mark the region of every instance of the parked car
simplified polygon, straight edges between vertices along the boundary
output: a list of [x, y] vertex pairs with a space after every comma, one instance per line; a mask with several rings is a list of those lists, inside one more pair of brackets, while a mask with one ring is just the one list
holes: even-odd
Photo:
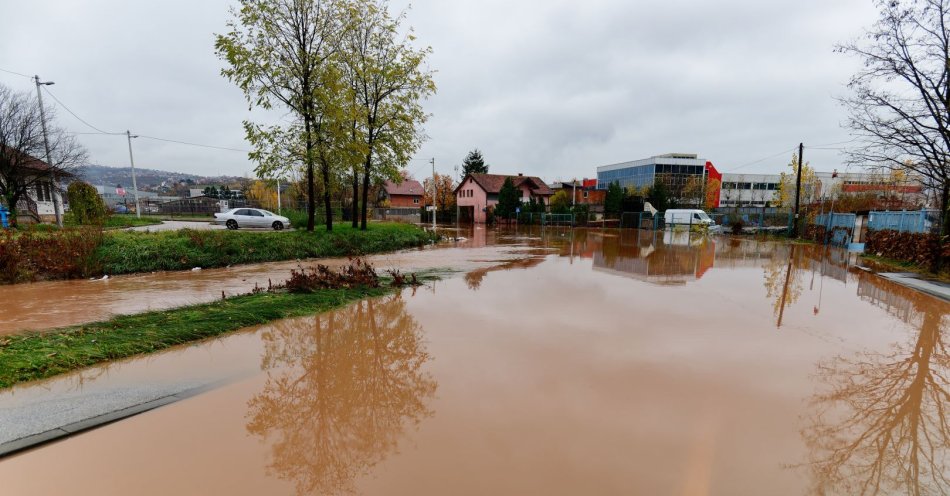
[[248, 208], [234, 208], [222, 213], [218, 213], [214, 214], [214, 219], [212, 223], [218, 225], [224, 225], [229, 229], [235, 230], [241, 228], [271, 228], [275, 230], [282, 230], [291, 226], [291, 222], [287, 217], [279, 216], [271, 212], [262, 209]]
[[680, 226], [684, 225], [689, 226], [705, 226], [712, 230], [717, 230], [719, 227], [713, 219], [708, 216], [703, 210], [697, 209], [669, 209], [663, 213], [666, 226]]

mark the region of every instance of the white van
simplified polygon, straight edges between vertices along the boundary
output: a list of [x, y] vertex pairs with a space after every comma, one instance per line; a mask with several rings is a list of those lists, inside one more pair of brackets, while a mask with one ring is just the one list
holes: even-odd
[[702, 210], [698, 209], [669, 209], [664, 214], [664, 221], [667, 226], [705, 226], [712, 230], [718, 229], [717, 223]]

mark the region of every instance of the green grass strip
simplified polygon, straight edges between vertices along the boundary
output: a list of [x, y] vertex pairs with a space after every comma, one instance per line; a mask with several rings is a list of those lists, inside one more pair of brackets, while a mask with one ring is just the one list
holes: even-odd
[[156, 232], [132, 232], [124, 231], [107, 233], [95, 256], [104, 274], [112, 275], [144, 272], [182, 270], [198, 267], [208, 268], [250, 263], [369, 254], [421, 246], [436, 240], [436, 236], [413, 225], [393, 223], [372, 223], [366, 231], [354, 229], [348, 225], [337, 225], [331, 233], [321, 229], [311, 232], [300, 230], [280, 233], [268, 232], [207, 230], [187, 230]]
[[389, 287], [342, 289], [322, 290], [312, 294], [268, 293], [239, 296], [216, 302], [160, 311], [118, 317], [105, 321], [35, 333], [0, 338], [0, 388], [7, 388], [19, 383], [46, 378], [104, 362], [162, 350], [177, 345], [221, 335], [243, 328], [286, 318], [317, 314], [364, 298], [381, 296], [396, 290]]

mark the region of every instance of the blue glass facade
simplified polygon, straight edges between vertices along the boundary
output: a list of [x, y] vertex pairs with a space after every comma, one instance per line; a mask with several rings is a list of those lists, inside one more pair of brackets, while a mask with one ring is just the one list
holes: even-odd
[[608, 184], [616, 182], [623, 188], [641, 188], [654, 184], [656, 175], [663, 175], [671, 187], [680, 186], [685, 183], [686, 177], [694, 175], [703, 175], [705, 170], [703, 165], [655, 163], [637, 165], [606, 171], [597, 171], [597, 189], [607, 189]]
[[633, 166], [625, 168], [597, 173], [597, 189], [607, 189], [608, 185], [615, 182], [624, 188], [640, 188], [653, 184], [655, 176], [655, 164], [649, 164], [647, 165]]

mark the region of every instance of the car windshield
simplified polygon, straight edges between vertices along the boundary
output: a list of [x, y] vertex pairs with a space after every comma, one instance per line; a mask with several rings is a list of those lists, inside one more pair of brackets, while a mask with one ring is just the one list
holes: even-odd
[[700, 219], [705, 220], [710, 220], [710, 217], [704, 212], [698, 212], [697, 214]]

